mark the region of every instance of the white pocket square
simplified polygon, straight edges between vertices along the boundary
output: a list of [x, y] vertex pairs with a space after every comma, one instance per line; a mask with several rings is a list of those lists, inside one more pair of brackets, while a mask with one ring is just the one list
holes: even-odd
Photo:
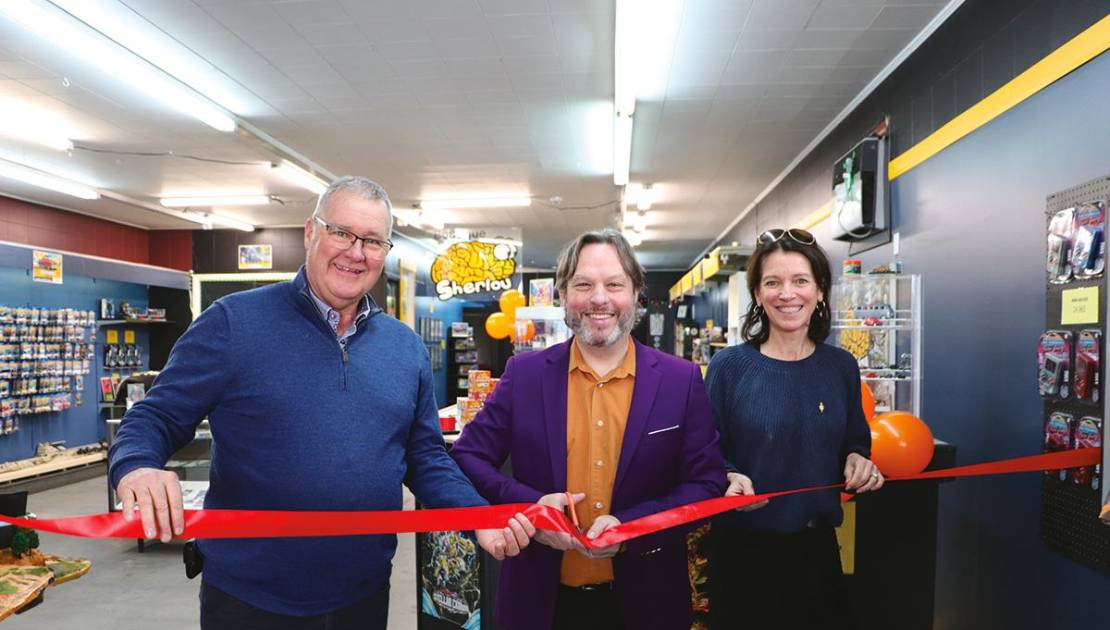
[[649, 436], [677, 429], [681, 426], [679, 425], [676, 425], [668, 427], [651, 431], [646, 434]]

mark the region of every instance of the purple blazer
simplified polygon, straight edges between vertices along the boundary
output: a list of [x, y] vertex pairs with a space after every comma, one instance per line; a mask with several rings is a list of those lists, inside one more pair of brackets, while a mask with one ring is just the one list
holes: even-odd
[[[611, 500], [612, 514], [624, 522], [692, 502], [721, 496], [726, 488], [726, 474], [710, 406], [698, 366], [636, 343], [636, 378]], [[546, 494], [566, 491], [567, 385], [571, 341], [541, 351], [512, 357], [491, 397], [451, 450], [452, 456], [477, 489], [491, 503], [535, 502]], [[629, 628], [690, 628], [691, 606], [684, 527], [629, 540], [626, 550], [614, 557], [615, 590]], [[495, 619], [509, 630], [551, 628], [560, 577], [562, 553], [534, 541], [518, 556], [502, 563], [495, 609]], [[511, 456], [512, 478], [499, 470]]]

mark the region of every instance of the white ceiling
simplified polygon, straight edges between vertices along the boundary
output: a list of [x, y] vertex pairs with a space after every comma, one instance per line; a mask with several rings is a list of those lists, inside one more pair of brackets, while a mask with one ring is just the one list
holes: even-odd
[[[335, 174], [363, 174], [383, 183], [398, 207], [407, 207], [425, 195], [453, 198], [486, 193], [532, 195], [532, 208], [449, 211], [449, 225], [522, 227], [525, 265], [551, 266], [561, 245], [582, 230], [612, 225], [619, 192], [609, 169], [613, 83], [613, 2], [604, 0], [99, 0], [133, 25], [172, 39], [205, 59], [234, 104], [227, 107], [241, 118]], [[639, 251], [650, 268], [684, 268], [946, 4], [944, 0], [684, 0], [663, 93], [637, 102], [630, 181], [654, 183], [660, 193]], [[114, 153], [78, 149], [67, 155], [0, 137], [0, 157], [32, 164], [152, 204], [159, 196], [213, 192], [269, 193], [286, 203], [224, 210], [261, 226], [298, 225], [310, 211], [312, 196], [269, 175], [264, 164], [280, 156], [248, 134], [224, 134], [153, 101], [90, 63], [0, 16], [0, 97], [15, 97], [64, 116], [78, 145]], [[149, 228], [195, 228], [196, 224], [112, 200], [84, 202], [0, 179], [0, 192]]]

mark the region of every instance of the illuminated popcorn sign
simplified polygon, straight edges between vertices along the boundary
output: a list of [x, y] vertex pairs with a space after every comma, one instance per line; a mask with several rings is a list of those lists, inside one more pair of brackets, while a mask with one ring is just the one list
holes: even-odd
[[432, 264], [430, 276], [440, 300], [448, 300], [459, 296], [471, 297], [484, 293], [498, 293], [514, 287], [512, 276], [516, 272], [519, 247], [516, 243], [490, 239], [478, 239], [453, 243], [445, 248]]

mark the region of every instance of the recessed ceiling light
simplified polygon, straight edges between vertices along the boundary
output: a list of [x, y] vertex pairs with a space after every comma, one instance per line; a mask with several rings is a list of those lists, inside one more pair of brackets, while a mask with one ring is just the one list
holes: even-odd
[[266, 195], [240, 195], [236, 196], [219, 196], [167, 197], [160, 200], [161, 204], [166, 207], [197, 207], [230, 206], [263, 205], [270, 203], [270, 198]]

